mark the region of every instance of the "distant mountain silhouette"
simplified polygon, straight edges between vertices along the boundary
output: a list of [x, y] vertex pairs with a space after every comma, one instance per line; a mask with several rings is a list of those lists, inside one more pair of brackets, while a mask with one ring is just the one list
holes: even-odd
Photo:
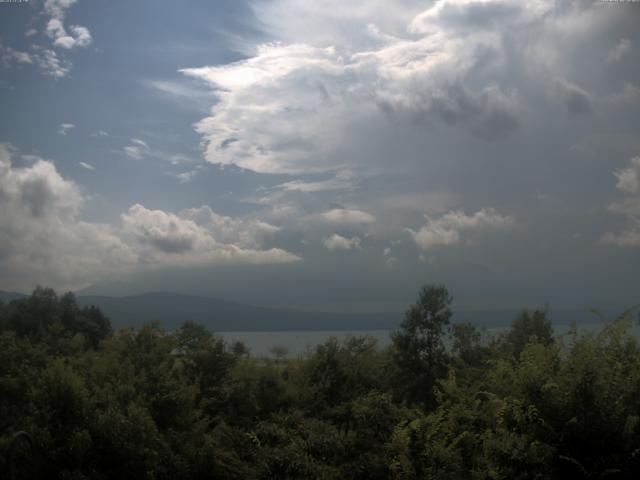
[[[196, 321], [215, 331], [287, 331], [350, 330], [371, 330], [396, 328], [399, 321], [397, 316], [386, 314], [351, 314], [312, 312], [251, 306], [214, 298], [165, 292], [152, 292], [133, 296], [117, 297], [93, 295], [77, 296], [78, 303], [83, 306], [96, 305], [109, 317], [114, 328], [129, 326], [138, 327], [149, 321], [158, 320], [165, 329], [171, 330], [177, 328], [188, 320]], [[28, 296], [20, 293], [0, 291], [0, 299], [5, 303]]]
[[139, 326], [151, 320], [159, 320], [165, 329], [175, 329], [188, 320], [196, 321], [215, 331], [256, 331], [313, 330], [370, 330], [395, 328], [399, 320], [392, 315], [368, 314], [344, 314], [309, 312], [251, 306], [213, 298], [164, 292], [155, 292], [125, 297], [91, 296], [78, 296], [78, 302], [83, 305], [96, 305], [110, 318], [114, 328], [125, 326]]
[[27, 295], [15, 292], [12, 292], [0, 291], [0, 301], [7, 303], [14, 300], [21, 299], [27, 297]]
[[[356, 314], [302, 311], [282, 308], [271, 308], [248, 305], [207, 297], [166, 292], [153, 292], [138, 295], [119, 297], [92, 295], [81, 295], [76, 298], [82, 306], [96, 305], [109, 317], [115, 329], [127, 326], [138, 327], [149, 321], [158, 320], [164, 328], [169, 330], [176, 329], [186, 321], [191, 320], [202, 324], [214, 331], [222, 332], [237, 331], [327, 331], [389, 330], [398, 328], [404, 313]], [[453, 322], [471, 322], [477, 325], [491, 328], [508, 326], [518, 313], [516, 309], [469, 311], [456, 311], [454, 304]], [[554, 324], [567, 324], [575, 319], [578, 323], [597, 323], [598, 319], [585, 309], [551, 310], [551, 317]], [[20, 293], [0, 291], [0, 299], [5, 303], [28, 296]], [[605, 312], [607, 318], [613, 318], [616, 312]]]

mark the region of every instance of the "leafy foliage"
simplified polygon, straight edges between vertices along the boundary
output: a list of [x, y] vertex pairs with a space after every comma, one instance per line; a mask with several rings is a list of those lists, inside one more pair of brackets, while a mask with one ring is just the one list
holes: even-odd
[[446, 374], [447, 366], [447, 357], [443, 340], [444, 329], [449, 323], [452, 313], [450, 306], [452, 299], [445, 286], [425, 286], [420, 292], [416, 303], [409, 308], [401, 325], [401, 329], [392, 334], [394, 349], [394, 360], [398, 368], [398, 378], [400, 388], [404, 389], [404, 397], [411, 402], [420, 402], [426, 408], [434, 408], [434, 388], [437, 380]]
[[0, 478], [105, 479], [109, 478], [190, 479], [421, 479], [637, 478], [640, 467], [640, 350], [629, 313], [595, 331], [582, 333], [575, 327], [562, 337], [555, 337], [546, 311], [522, 312], [506, 333], [490, 338], [470, 324], [449, 324], [451, 297], [443, 286], [423, 288], [388, 349], [380, 349], [370, 337], [353, 337], [340, 342], [333, 337], [302, 358], [291, 358], [278, 349], [272, 358], [251, 358], [243, 344], [227, 345], [221, 337], [190, 321], [174, 332], [165, 332], [157, 323], [111, 333], [108, 320], [97, 308], [79, 308], [72, 294], [58, 296], [50, 289], [37, 289], [31, 297], [0, 306]]

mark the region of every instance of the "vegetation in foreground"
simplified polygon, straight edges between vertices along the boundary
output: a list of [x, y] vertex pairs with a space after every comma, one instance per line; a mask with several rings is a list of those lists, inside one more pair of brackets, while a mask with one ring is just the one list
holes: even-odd
[[280, 351], [273, 359], [251, 358], [242, 344], [229, 345], [200, 325], [188, 322], [175, 332], [165, 332], [156, 324], [112, 332], [107, 318], [96, 308], [80, 308], [71, 293], [58, 297], [52, 290], [39, 288], [28, 298], [0, 306], [0, 478], [138, 479], [423, 479], [638, 478], [640, 467], [640, 347], [630, 331], [632, 323], [630, 312], [593, 333], [578, 333], [576, 329], [557, 338], [544, 311], [522, 312], [506, 333], [487, 340], [472, 324], [450, 324], [451, 299], [444, 286], [425, 287], [409, 310], [389, 349], [379, 350], [371, 338], [331, 339], [301, 359], [285, 359]]

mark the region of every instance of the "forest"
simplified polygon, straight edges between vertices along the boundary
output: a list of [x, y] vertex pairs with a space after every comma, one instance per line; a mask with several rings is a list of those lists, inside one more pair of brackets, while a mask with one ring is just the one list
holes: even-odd
[[521, 311], [507, 331], [491, 336], [469, 323], [452, 323], [452, 297], [443, 285], [423, 286], [385, 349], [366, 336], [329, 340], [299, 358], [289, 358], [278, 348], [271, 357], [253, 357], [243, 343], [231, 343], [190, 320], [174, 331], [164, 331], [158, 323], [113, 331], [108, 318], [96, 307], [80, 307], [72, 293], [57, 295], [53, 290], [39, 287], [29, 297], [0, 305], [0, 478], [107, 479], [453, 479], [640, 478], [640, 348], [633, 332], [633, 310], [606, 322], [596, 331], [583, 331], [574, 326], [561, 335], [555, 333], [547, 310]]

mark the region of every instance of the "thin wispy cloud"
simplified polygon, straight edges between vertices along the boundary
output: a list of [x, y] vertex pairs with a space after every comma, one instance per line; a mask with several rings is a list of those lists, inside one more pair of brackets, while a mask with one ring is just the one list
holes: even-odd
[[73, 129], [77, 126], [71, 123], [64, 123], [59, 125], [58, 132], [59, 134], [65, 136]]
[[78, 162], [78, 165], [84, 169], [91, 171], [95, 171], [95, 167], [85, 162]]
[[320, 218], [326, 222], [337, 225], [362, 224], [369, 224], [376, 221], [375, 217], [369, 213], [356, 209], [338, 208], [334, 208], [321, 214], [320, 213]]
[[148, 145], [145, 141], [138, 138], [131, 138], [129, 144], [123, 148], [124, 153], [129, 157], [135, 160], [140, 160], [147, 156], [151, 151]]
[[618, 42], [610, 51], [607, 56], [607, 61], [610, 63], [615, 63], [619, 62], [626, 56], [630, 54], [631, 46], [631, 42], [629, 38], [621, 38]]
[[274, 188], [292, 192], [304, 192], [308, 193], [345, 190], [352, 190], [356, 188], [358, 181], [353, 171], [343, 171], [337, 172], [334, 177], [329, 179], [312, 181], [300, 180], [292, 180], [276, 186]]

